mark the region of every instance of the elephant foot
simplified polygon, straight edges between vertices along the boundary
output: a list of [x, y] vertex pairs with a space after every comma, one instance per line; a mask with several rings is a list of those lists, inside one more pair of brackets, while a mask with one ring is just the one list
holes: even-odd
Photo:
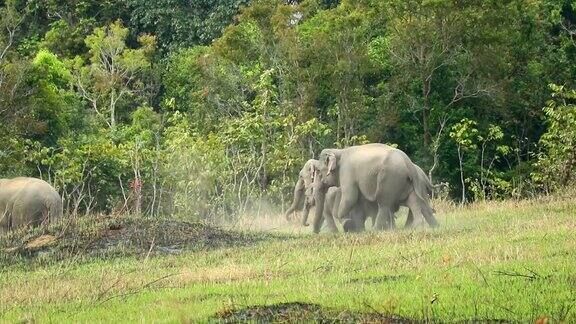
[[347, 219], [343, 220], [342, 224], [344, 232], [355, 232], [355, 226], [354, 222], [350, 219]]
[[414, 221], [411, 223], [406, 225], [405, 228], [414, 230], [415, 229], [419, 228], [424, 227], [424, 222], [422, 221]]

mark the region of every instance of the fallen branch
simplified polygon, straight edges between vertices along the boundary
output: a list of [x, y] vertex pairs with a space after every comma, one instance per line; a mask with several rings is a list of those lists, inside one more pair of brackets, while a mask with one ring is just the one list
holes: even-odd
[[122, 294], [113, 295], [97, 304], [97, 306], [99, 306], [106, 302], [116, 298], [121, 298], [129, 296], [136, 294], [149, 287], [155, 283], [173, 276], [177, 275], [179, 273], [172, 273], [153, 280], [136, 289], [126, 293]]
[[498, 270], [494, 272], [496, 275], [500, 275], [514, 277], [520, 277], [525, 278], [531, 280], [546, 279], [550, 277], [549, 275], [547, 276], [543, 276], [530, 269], [524, 267], [524, 269], [531, 273], [529, 274], [524, 274], [519, 272], [513, 271], [512, 272], [503, 270]]

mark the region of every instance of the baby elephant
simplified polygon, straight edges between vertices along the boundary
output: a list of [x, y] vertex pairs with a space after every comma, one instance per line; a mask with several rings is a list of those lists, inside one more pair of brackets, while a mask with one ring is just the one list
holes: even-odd
[[2, 233], [19, 228], [29, 226], [36, 226], [53, 221], [61, 217], [63, 212], [61, 197], [55, 189], [48, 183], [40, 179], [24, 177], [18, 177], [11, 179], [0, 179], [0, 233]]
[[344, 232], [361, 232], [365, 230], [365, 221], [368, 216], [374, 219], [375, 215], [377, 214], [378, 208], [377, 204], [368, 201], [361, 196], [360, 195], [358, 201], [351, 210], [350, 214], [344, 217], [339, 217], [338, 213], [341, 197], [341, 189], [338, 187], [329, 187], [325, 197], [323, 216], [329, 227], [331, 227], [334, 219], [339, 218], [343, 228]]

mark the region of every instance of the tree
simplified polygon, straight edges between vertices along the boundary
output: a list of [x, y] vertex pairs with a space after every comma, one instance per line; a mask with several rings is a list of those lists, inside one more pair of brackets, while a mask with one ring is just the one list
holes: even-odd
[[181, 47], [188, 47], [196, 45], [207, 45], [220, 36], [223, 29], [232, 22], [232, 18], [237, 14], [241, 6], [247, 4], [251, 0], [162, 0], [158, 1], [136, 0], [128, 0], [127, 3], [132, 13], [130, 20], [132, 25], [140, 30], [157, 35], [160, 46], [165, 50], [171, 50]]
[[550, 86], [553, 91], [552, 98], [544, 109], [547, 130], [540, 139], [541, 150], [536, 164], [538, 172], [533, 174], [534, 179], [549, 189], [566, 186], [575, 177], [576, 163], [576, 91], [565, 87], [551, 84]]
[[140, 94], [146, 89], [142, 81], [143, 75], [151, 69], [151, 56], [154, 52], [156, 44], [155, 37], [145, 34], [138, 37], [139, 48], [135, 49], [128, 48], [126, 44], [128, 29], [123, 27], [120, 22], [115, 22], [106, 27], [96, 28], [92, 34], [86, 38], [85, 42], [89, 49], [90, 61], [86, 66], [83, 59], [76, 57], [74, 64], [75, 79], [78, 90], [82, 97], [87, 100], [93, 110], [110, 128], [115, 129], [117, 122], [117, 111], [119, 103], [128, 97]]
[[[437, 136], [441, 135], [442, 124], [450, 113], [449, 109], [467, 99], [493, 95], [494, 84], [481, 72], [488, 62], [481, 60], [497, 58], [497, 56], [488, 58], [475, 51], [474, 43], [482, 38], [481, 33], [490, 33], [491, 28], [484, 17], [486, 10], [482, 4], [473, 4], [449, 0], [433, 1], [411, 0], [407, 1], [388, 1], [383, 10], [389, 18], [386, 35], [373, 41], [372, 46], [377, 47], [376, 52], [382, 53], [380, 60], [382, 64], [391, 67], [393, 75], [391, 81], [396, 91], [409, 99], [401, 102], [410, 106], [409, 110], [420, 114], [419, 118], [422, 129], [423, 146], [428, 150], [437, 148], [432, 137], [435, 128], [439, 129]], [[470, 30], [471, 23], [477, 25]], [[436, 117], [431, 115], [436, 110]], [[492, 39], [493, 43], [499, 39]]]
[[19, 128], [19, 120], [28, 118], [30, 110], [26, 102], [33, 92], [33, 87], [28, 86], [26, 82], [29, 71], [32, 68], [30, 64], [18, 56], [16, 52], [17, 43], [20, 36], [22, 24], [25, 19], [25, 14], [18, 11], [16, 7], [16, 1], [7, 1], [0, 8], [0, 117], [3, 122], [0, 127], [0, 131], [4, 128], [12, 127]]
[[371, 60], [366, 50], [372, 36], [377, 33], [379, 29], [375, 27], [377, 20], [377, 15], [369, 7], [349, 1], [345, 1], [339, 6], [333, 9], [319, 12], [312, 18], [303, 22], [298, 31], [301, 39], [304, 62], [308, 63], [304, 70], [310, 82], [310, 90], [315, 97], [311, 104], [319, 106], [317, 114], [322, 118], [332, 120], [335, 124], [335, 141], [337, 146], [345, 146], [355, 144], [353, 139], [367, 131], [364, 122], [373, 107], [370, 85], [365, 82], [379, 73], [379, 68]]
[[456, 144], [457, 148], [458, 157], [460, 173], [461, 189], [461, 203], [463, 204], [467, 201], [466, 194], [466, 188], [464, 172], [464, 152], [470, 150], [475, 150], [477, 147], [477, 137], [478, 131], [476, 127], [478, 122], [468, 119], [462, 119], [460, 122], [452, 126], [452, 130], [449, 135]]

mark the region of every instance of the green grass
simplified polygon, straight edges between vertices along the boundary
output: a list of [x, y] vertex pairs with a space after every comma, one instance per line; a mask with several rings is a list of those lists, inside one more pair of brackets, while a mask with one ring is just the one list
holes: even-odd
[[256, 305], [271, 305], [289, 302], [313, 303], [334, 309], [392, 314], [408, 318], [440, 321], [501, 319], [526, 322], [545, 317], [555, 322], [576, 322], [576, 199], [549, 199], [528, 201], [477, 204], [464, 208], [451, 208], [438, 212], [441, 228], [434, 230], [403, 231], [346, 235], [324, 235], [299, 234], [296, 239], [269, 236], [248, 246], [182, 253], [178, 255], [147, 257], [140, 255], [107, 259], [98, 258], [77, 262], [64, 260], [45, 265], [23, 263], [5, 267], [0, 272], [0, 321], [15, 322], [29, 320], [44, 322], [199, 322], [208, 321], [214, 314]]

